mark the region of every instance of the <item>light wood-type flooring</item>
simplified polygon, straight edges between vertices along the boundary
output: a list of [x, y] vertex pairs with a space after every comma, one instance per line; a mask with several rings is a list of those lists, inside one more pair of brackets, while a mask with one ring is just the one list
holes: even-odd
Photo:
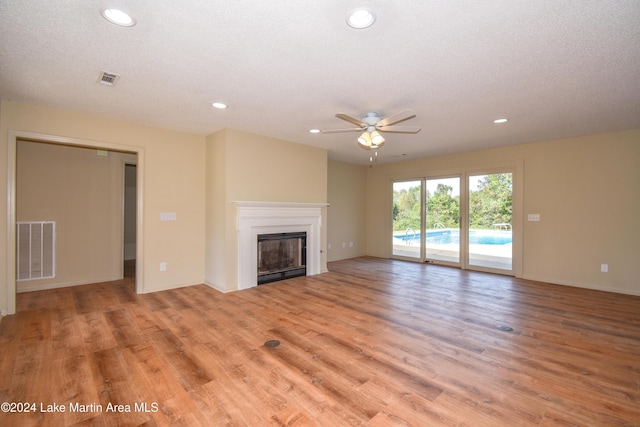
[[[18, 294], [18, 314], [4, 318], [0, 325], [0, 402], [14, 402], [9, 409], [34, 411], [23, 413], [0, 412], [0, 426], [62, 425], [307, 426], [640, 426], [640, 297], [566, 287], [444, 267], [365, 257], [329, 263], [330, 273], [292, 279], [226, 295], [203, 285], [137, 296], [132, 280]], [[510, 326], [514, 331], [501, 331], [498, 326]], [[278, 347], [264, 345], [278, 339]]]

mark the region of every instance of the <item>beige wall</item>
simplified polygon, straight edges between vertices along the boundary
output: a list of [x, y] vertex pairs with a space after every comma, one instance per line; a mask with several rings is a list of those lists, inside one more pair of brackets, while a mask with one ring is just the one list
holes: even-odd
[[135, 155], [115, 152], [110, 152], [108, 156], [97, 156], [96, 149], [23, 141], [17, 143], [16, 191], [16, 221], [56, 221], [56, 276], [50, 279], [22, 281], [17, 284], [17, 290], [22, 291], [116, 280], [123, 277], [123, 235], [122, 204], [124, 196], [124, 165], [126, 160], [135, 162]]
[[[207, 137], [207, 255], [206, 283], [222, 291], [230, 291], [238, 288], [237, 238], [235, 201], [253, 201], [327, 203], [327, 150], [235, 130], [226, 129]], [[321, 246], [325, 248], [321, 261], [321, 271], [326, 271], [326, 208], [323, 213], [322, 239]], [[214, 164], [213, 170], [208, 168]]]
[[226, 137], [228, 130], [224, 129], [207, 137], [206, 144], [206, 227], [205, 282], [223, 291], [231, 290], [230, 282], [227, 278], [229, 265], [232, 261], [231, 256], [237, 249], [232, 235], [227, 237], [227, 196]]
[[367, 167], [334, 161], [328, 161], [328, 200], [329, 206], [327, 210], [327, 261], [332, 261], [366, 255], [366, 201]]
[[[61, 140], [73, 145], [86, 141], [86, 145], [102, 147], [139, 153], [138, 171], [141, 175], [138, 185], [143, 191], [141, 213], [144, 258], [137, 261], [144, 267], [138, 274], [140, 292], [148, 292], [204, 282], [205, 217], [205, 137], [179, 132], [158, 129], [132, 123], [81, 113], [3, 100], [0, 105], [0, 188], [7, 188], [8, 156], [13, 134], [35, 134]], [[12, 305], [9, 278], [8, 228], [0, 227], [0, 310], [6, 314]], [[0, 223], [8, 224], [7, 196], [0, 199]], [[160, 212], [176, 212], [178, 221], [160, 222]], [[159, 272], [160, 262], [167, 262], [167, 272]]]
[[[237, 265], [228, 257], [237, 254], [234, 201], [334, 202], [335, 210], [324, 212], [322, 271], [326, 270], [326, 248], [328, 232], [332, 243], [331, 260], [363, 254], [384, 257], [390, 256], [390, 241], [387, 231], [391, 223], [390, 182], [392, 178], [413, 178], [448, 171], [470, 171], [487, 165], [508, 164], [519, 160], [524, 166], [523, 213], [541, 213], [541, 221], [537, 223], [523, 221], [523, 278], [636, 294], [640, 294], [636, 259], [640, 249], [640, 187], [640, 130], [537, 143], [365, 168], [328, 161], [325, 150], [238, 131], [224, 130], [208, 137], [159, 129], [87, 114], [2, 100], [0, 108], [0, 187], [10, 189], [9, 195], [0, 199], [0, 223], [8, 224], [8, 202], [12, 196], [7, 173], [13, 169], [8, 162], [16, 136], [35, 135], [74, 145], [84, 145], [138, 153], [139, 195], [143, 242], [138, 284], [141, 293], [205, 282], [224, 290], [232, 290], [237, 282]], [[8, 247], [10, 229], [0, 227], [0, 310], [6, 314], [12, 306], [9, 277], [12, 248]], [[178, 221], [160, 222], [160, 212], [176, 212]], [[609, 273], [600, 273], [600, 263], [609, 263]], [[160, 262], [167, 262], [167, 272], [159, 272]], [[342, 240], [348, 244], [345, 251], [340, 251]], [[362, 230], [362, 215], [366, 216], [366, 228]], [[354, 248], [347, 247], [353, 238]], [[362, 185], [363, 172], [367, 183]]]
[[[472, 171], [485, 166], [504, 164], [522, 160], [524, 170], [522, 218], [518, 218], [523, 224], [523, 245], [522, 278], [640, 295], [640, 283], [637, 257], [640, 252], [640, 146], [640, 130], [558, 140], [382, 165], [368, 169], [367, 192], [367, 255], [389, 257], [391, 245], [388, 231], [391, 223], [390, 179], [395, 178], [412, 178], [438, 174], [443, 171]], [[541, 222], [527, 222], [526, 217], [530, 213], [541, 214]], [[600, 273], [601, 262], [609, 265], [609, 273]]]

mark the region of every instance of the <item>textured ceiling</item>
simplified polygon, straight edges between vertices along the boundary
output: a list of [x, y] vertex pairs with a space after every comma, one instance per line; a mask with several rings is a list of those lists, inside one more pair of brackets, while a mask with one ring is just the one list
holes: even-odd
[[[340, 112], [359, 118], [373, 111], [385, 116], [410, 107], [418, 117], [401, 124], [422, 126], [420, 134], [386, 134], [387, 143], [380, 151], [380, 162], [384, 162], [565, 137], [640, 128], [640, 0], [487, 0], [483, 1], [415, 0], [396, 1], [372, 0], [237, 0], [130, 1], [118, 0], [0, 0], [0, 97], [104, 115], [154, 126], [206, 135], [223, 128], [233, 128], [329, 149], [330, 158], [366, 165], [369, 154], [356, 145], [357, 133], [309, 134], [310, 128], [333, 129], [351, 126], [333, 115]], [[364, 4], [377, 13], [376, 25], [364, 30], [351, 29], [344, 21], [349, 11]], [[100, 7], [121, 7], [136, 17], [138, 25], [128, 28], [115, 26], [100, 17]], [[112, 88], [96, 83], [102, 69], [122, 75]], [[223, 112], [210, 107], [211, 102], [221, 100], [231, 107]], [[491, 120], [507, 116], [510, 122], [497, 126]]]

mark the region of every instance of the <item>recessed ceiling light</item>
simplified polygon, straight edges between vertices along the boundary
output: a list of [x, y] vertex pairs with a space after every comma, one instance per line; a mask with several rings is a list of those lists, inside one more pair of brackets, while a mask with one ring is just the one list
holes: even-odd
[[504, 123], [508, 122], [508, 119], [506, 118], [501, 118], [493, 120], [493, 123], [498, 124]]
[[316, 134], [322, 132], [318, 129], [310, 129], [309, 132], [313, 134]]
[[113, 8], [104, 8], [99, 11], [103, 17], [109, 21], [117, 25], [122, 26], [128, 27], [136, 25], [136, 21], [133, 17], [121, 10]]
[[221, 109], [227, 109], [228, 107], [229, 106], [221, 102], [214, 102], [211, 104], [214, 108]]
[[370, 27], [374, 23], [376, 19], [376, 15], [370, 10], [366, 8], [359, 8], [352, 11], [348, 16], [346, 21], [350, 27], [357, 29], [362, 29]]

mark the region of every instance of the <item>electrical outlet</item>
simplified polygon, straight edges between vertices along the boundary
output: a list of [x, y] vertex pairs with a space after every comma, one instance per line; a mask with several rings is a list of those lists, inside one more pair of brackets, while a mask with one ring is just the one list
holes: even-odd
[[537, 222], [540, 221], [540, 214], [528, 214], [528, 221], [533, 221]]
[[167, 266], [166, 262], [162, 262], [161, 264], [160, 262], [160, 270], [161, 272], [165, 272], [167, 270]]
[[349, 246], [350, 248], [353, 247], [354, 243], [353, 245], [353, 242], [349, 242]]
[[601, 265], [601, 272], [606, 273], [608, 272], [608, 264], [604, 263], [602, 264]]
[[346, 248], [346, 242], [342, 242], [342, 248]]
[[327, 247], [329, 251], [330, 249], [331, 251], [332, 246], [331, 243], [328, 243]]

